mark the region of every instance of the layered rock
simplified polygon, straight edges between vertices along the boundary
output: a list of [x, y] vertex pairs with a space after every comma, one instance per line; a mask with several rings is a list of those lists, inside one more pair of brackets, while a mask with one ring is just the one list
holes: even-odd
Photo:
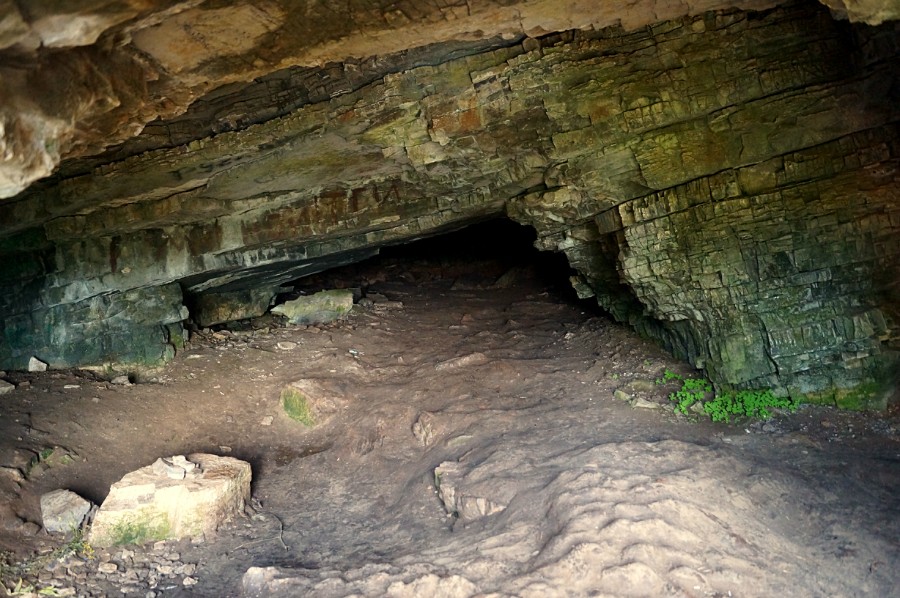
[[[9, 282], [0, 299], [7, 345], [0, 349], [0, 367], [19, 367], [33, 354], [55, 366], [124, 361], [159, 362], [178, 348], [185, 297], [214, 293], [233, 297], [370, 255], [383, 245], [426, 236], [502, 213], [537, 228], [541, 248], [564, 251], [581, 276], [576, 286], [612, 313], [706, 370], [721, 387], [767, 387], [856, 407], [880, 403], [894, 380], [900, 332], [898, 305], [900, 222], [896, 27], [858, 28], [834, 21], [826, 10], [802, 2], [766, 12], [709, 12], [629, 32], [620, 27], [492, 43], [486, 51], [467, 50], [439, 64], [416, 64], [320, 100], [275, 86], [250, 97], [256, 122], [172, 147], [159, 144], [158, 127], [133, 143], [146, 151], [40, 187], [0, 206], [4, 224], [2, 275]], [[299, 107], [268, 120], [260, 107], [283, 91]], [[241, 110], [239, 92], [232, 103], [216, 104], [216, 113]]]
[[[242, 1], [221, 3], [198, 0], [84, 0], [22, 3], [0, 0], [0, 155], [0, 198], [14, 195], [34, 181], [50, 174], [62, 158], [87, 155], [135, 136], [149, 121], [179, 115], [195, 100], [211, 90], [233, 83], [242, 83], [289, 66], [317, 68], [330, 63], [394, 53], [444, 42], [481, 40], [486, 36], [506, 39], [568, 29], [602, 27], [618, 23], [630, 28], [711, 9], [738, 6], [757, 8], [772, 6], [775, 0], [637, 0], [624, 8], [620, 3], [583, 0], [452, 0], [448, 1], [384, 0], [308, 3], [300, 10], [293, 0]], [[327, 68], [316, 77], [327, 86]]]

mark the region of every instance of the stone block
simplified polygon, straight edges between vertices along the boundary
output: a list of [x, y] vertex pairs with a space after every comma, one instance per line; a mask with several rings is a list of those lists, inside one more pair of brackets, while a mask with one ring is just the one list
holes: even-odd
[[269, 287], [225, 292], [208, 292], [196, 296], [192, 311], [192, 317], [197, 324], [202, 327], [249, 318], [261, 316], [267, 311], [272, 300], [277, 290]]
[[203, 539], [212, 536], [222, 523], [239, 513], [250, 496], [251, 469], [249, 464], [234, 458], [200, 453], [167, 458], [128, 474], [114, 484], [95, 517], [89, 533], [89, 541], [98, 548], [124, 544], [143, 544], [151, 541], [184, 539]]
[[340, 289], [319, 292], [313, 295], [298, 298], [273, 307], [271, 313], [283, 315], [293, 324], [313, 324], [329, 322], [344, 317], [353, 308], [353, 295], [351, 290]]
[[92, 504], [75, 493], [64, 489], [60, 489], [43, 494], [40, 499], [40, 506], [43, 525], [46, 531], [52, 533], [66, 533], [79, 529], [93, 508]]

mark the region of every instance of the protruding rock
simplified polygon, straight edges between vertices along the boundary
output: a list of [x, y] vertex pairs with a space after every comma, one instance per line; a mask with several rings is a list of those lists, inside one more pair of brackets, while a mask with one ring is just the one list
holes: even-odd
[[[89, 538], [91, 543], [99, 547], [123, 544], [140, 544], [152, 541], [187, 538], [198, 539], [211, 536], [222, 523], [240, 511], [250, 495], [251, 468], [248, 463], [232, 458], [206, 454], [192, 454], [167, 458], [128, 474], [112, 486], [92, 525]], [[175, 469], [181, 470], [181, 477], [170, 475]]]
[[49, 533], [66, 533], [80, 528], [92, 509], [93, 504], [71, 491], [64, 489], [59, 489], [47, 493], [41, 496], [40, 502], [42, 519], [44, 527]]
[[29, 372], [45, 372], [48, 368], [48, 364], [44, 362], [33, 356], [29, 359], [27, 368]]
[[15, 389], [15, 385], [4, 380], [0, 380], [0, 395], [6, 394], [11, 392]]
[[334, 290], [324, 291], [290, 301], [272, 308], [271, 313], [283, 315], [293, 324], [313, 324], [329, 322], [343, 317], [353, 308], [353, 295], [351, 290]]

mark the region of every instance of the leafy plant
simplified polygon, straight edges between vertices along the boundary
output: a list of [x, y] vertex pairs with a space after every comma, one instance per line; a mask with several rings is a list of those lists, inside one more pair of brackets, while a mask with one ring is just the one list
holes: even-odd
[[768, 419], [771, 415], [770, 409], [777, 408], [784, 408], [794, 412], [797, 408], [797, 402], [787, 397], [776, 397], [771, 390], [745, 390], [734, 392], [726, 392], [718, 395], [711, 401], [704, 405], [704, 411], [710, 416], [713, 421], [720, 421], [729, 422], [732, 415], [740, 417], [744, 416], [754, 418]]
[[[766, 419], [771, 416], [771, 409], [780, 408], [795, 411], [797, 407], [797, 401], [786, 397], [776, 397], [770, 389], [730, 391], [715, 395], [711, 400], [703, 403], [703, 410], [713, 421], [730, 423], [732, 416]], [[693, 404], [703, 401], [707, 393], [712, 392], [713, 386], [707, 379], [687, 378], [667, 368], [656, 384], [663, 384], [673, 381], [681, 381], [681, 388], [671, 393], [668, 398], [677, 404], [676, 410], [686, 415]]]
[[687, 414], [690, 407], [695, 403], [702, 401], [707, 393], [713, 390], [712, 385], [708, 380], [704, 379], [687, 378], [685, 379], [680, 378], [682, 382], [682, 386], [680, 390], [670, 393], [669, 400], [677, 403], [676, 409], [682, 413]]

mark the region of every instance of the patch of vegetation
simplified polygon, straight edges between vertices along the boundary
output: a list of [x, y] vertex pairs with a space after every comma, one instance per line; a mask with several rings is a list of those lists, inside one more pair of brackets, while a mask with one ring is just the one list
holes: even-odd
[[682, 382], [680, 389], [671, 393], [668, 397], [670, 401], [677, 403], [675, 409], [683, 414], [687, 414], [689, 409], [696, 403], [702, 402], [708, 392], [712, 392], [713, 388], [711, 383], [707, 379], [693, 378], [686, 378], [668, 369], [666, 369], [661, 379], [657, 380], [657, 384], [663, 384], [674, 380]]
[[769, 388], [762, 390], [745, 390], [734, 392], [726, 392], [718, 395], [711, 401], [704, 404], [703, 408], [713, 421], [721, 421], [730, 422], [731, 416], [767, 419], [771, 416], [770, 408], [784, 408], [792, 412], [797, 410], [797, 403], [789, 397], [776, 397]]
[[313, 426], [315, 422], [313, 415], [306, 398], [299, 390], [291, 387], [285, 387], [281, 393], [281, 399], [283, 408], [289, 417], [309, 427]]
[[677, 404], [675, 409], [685, 415], [694, 404], [701, 403], [703, 410], [713, 421], [730, 423], [732, 416], [766, 419], [772, 415], [770, 409], [781, 408], [796, 411], [798, 402], [789, 397], [776, 397], [770, 389], [730, 391], [715, 395], [711, 400], [704, 402], [705, 396], [713, 391], [712, 385], [708, 380], [700, 378], [687, 378], [666, 368], [661, 378], [657, 380], [657, 384], [663, 384], [673, 381], [681, 381], [681, 388], [671, 393], [668, 398]]
[[0, 586], [11, 596], [59, 596], [57, 588], [51, 586], [43, 587], [27, 580], [36, 578], [40, 572], [53, 562], [59, 562], [71, 557], [87, 560], [93, 560], [95, 556], [93, 548], [84, 536], [84, 529], [76, 528], [71, 531], [71, 535], [65, 542], [48, 553], [37, 555], [17, 562], [12, 552], [0, 552]]
[[76, 461], [75, 457], [65, 449], [58, 447], [47, 447], [38, 452], [29, 462], [25, 468], [25, 477], [31, 477], [39, 475], [47, 469], [58, 466], [67, 465]]
[[141, 544], [151, 540], [164, 540], [168, 538], [170, 531], [168, 521], [157, 519], [156, 523], [148, 518], [144, 520], [123, 520], [117, 523], [112, 529], [109, 534], [111, 543], [115, 545], [120, 545]]

